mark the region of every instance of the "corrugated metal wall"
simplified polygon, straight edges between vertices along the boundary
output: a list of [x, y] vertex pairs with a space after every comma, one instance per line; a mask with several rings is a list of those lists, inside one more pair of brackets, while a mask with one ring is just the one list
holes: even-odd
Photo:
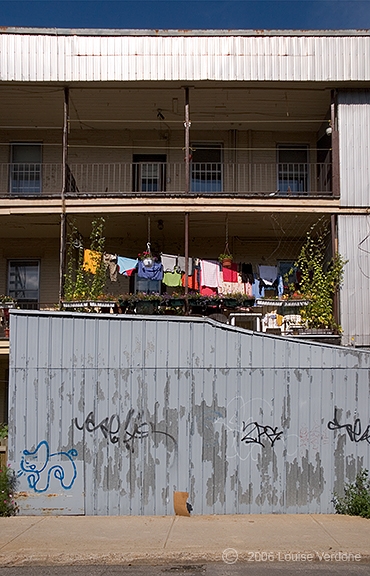
[[362, 91], [340, 91], [338, 95], [338, 115], [340, 142], [340, 154], [341, 206], [370, 206], [370, 172], [369, 157], [370, 135], [370, 89]]
[[270, 36], [208, 36], [204, 35], [184, 36], [179, 35], [157, 36], [98, 36], [35, 34], [11, 34], [5, 33], [0, 35], [0, 81], [121, 81], [154, 80], [194, 80], [301, 81], [352, 81], [370, 79], [370, 60], [366, 57], [370, 49], [370, 37], [357, 35], [345, 36], [286, 36], [282, 35]]
[[340, 490], [344, 481], [353, 480], [358, 469], [370, 465], [370, 352], [294, 341], [235, 328], [209, 320], [174, 317], [139, 317], [15, 311], [11, 318], [10, 431], [9, 455], [12, 466], [19, 470], [22, 494], [19, 500], [22, 513], [83, 513], [92, 515], [173, 514], [173, 491], [187, 491], [195, 514], [298, 512], [332, 512], [332, 490]]
[[370, 320], [370, 215], [344, 215], [338, 217], [338, 241], [339, 251], [348, 262], [345, 266], [344, 282], [340, 294], [340, 304], [341, 310], [340, 319], [343, 332], [342, 341], [343, 345], [364, 346], [370, 346], [369, 324]]

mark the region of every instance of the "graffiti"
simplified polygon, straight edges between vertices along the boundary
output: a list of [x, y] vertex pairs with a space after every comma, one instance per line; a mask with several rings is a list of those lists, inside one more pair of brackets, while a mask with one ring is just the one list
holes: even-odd
[[267, 440], [271, 443], [271, 447], [273, 447], [276, 441], [280, 439], [283, 432], [282, 430], [278, 432], [278, 427], [272, 428], [271, 426], [267, 426], [261, 425], [256, 422], [251, 422], [247, 423], [243, 422], [243, 427], [242, 431], [245, 435], [240, 439], [247, 444], [253, 443], [261, 445], [262, 447], [266, 447], [262, 440], [266, 441]]
[[338, 408], [334, 408], [334, 417], [332, 421], [328, 422], [328, 428], [331, 430], [336, 430], [345, 429], [351, 441], [358, 443], [362, 441], [367, 441], [370, 445], [370, 423], [362, 433], [362, 427], [361, 423], [360, 418], [356, 418], [353, 424], [344, 424], [340, 425], [338, 421]]
[[[75, 481], [77, 474], [76, 466], [73, 460], [78, 454], [76, 450], [72, 449], [67, 452], [62, 451], [54, 453], [50, 453], [49, 444], [44, 440], [39, 442], [34, 451], [24, 450], [20, 465], [20, 469], [18, 472], [18, 478], [24, 474], [27, 476], [27, 480], [29, 487], [37, 493], [42, 493], [48, 490], [52, 476], [60, 482], [61, 487], [65, 490], [71, 489]], [[61, 461], [62, 456], [65, 460]]]
[[319, 450], [321, 444], [323, 445], [328, 443], [329, 440], [325, 430], [321, 430], [320, 424], [315, 424], [313, 428], [310, 429], [306, 426], [301, 426], [299, 434], [299, 444], [300, 454], [302, 457], [307, 449]]
[[138, 412], [135, 416], [135, 411], [132, 407], [127, 413], [124, 421], [122, 423], [118, 414], [114, 414], [104, 418], [98, 424], [93, 411], [90, 412], [82, 424], [80, 425], [77, 418], [74, 419], [74, 423], [78, 430], [85, 430], [90, 433], [100, 429], [104, 437], [112, 444], [117, 444], [120, 440], [128, 451], [134, 453], [134, 444], [135, 440], [142, 440], [148, 437], [150, 433], [153, 435], [160, 434], [166, 436], [176, 444], [175, 438], [170, 434], [164, 431], [156, 430], [154, 424], [150, 422], [142, 422], [142, 413]]

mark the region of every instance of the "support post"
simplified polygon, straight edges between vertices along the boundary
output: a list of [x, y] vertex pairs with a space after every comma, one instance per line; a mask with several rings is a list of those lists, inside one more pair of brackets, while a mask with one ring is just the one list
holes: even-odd
[[[337, 228], [337, 217], [333, 214], [331, 217], [331, 243], [332, 257], [334, 258], [338, 252]], [[333, 296], [333, 313], [334, 319], [336, 324], [339, 325], [339, 291], [337, 287]]]
[[[185, 133], [185, 195], [188, 195], [190, 191], [190, 125], [191, 127], [189, 108], [189, 87], [184, 87], [185, 95], [185, 119], [184, 123]], [[188, 267], [189, 249], [189, 214], [187, 211], [185, 214], [185, 294], [186, 314], [189, 314], [188, 297], [188, 279], [189, 271]]]
[[332, 90], [331, 101], [331, 117], [332, 139], [332, 177], [333, 197], [338, 198], [340, 197], [340, 177], [339, 146], [339, 135], [337, 117], [337, 105], [336, 92]]
[[66, 259], [66, 212], [65, 197], [67, 185], [68, 153], [68, 133], [69, 111], [69, 89], [65, 86], [64, 91], [63, 118], [62, 158], [62, 176], [61, 199], [61, 211], [60, 234], [60, 250], [59, 273], [59, 305], [61, 308], [61, 302], [64, 295], [65, 257]]

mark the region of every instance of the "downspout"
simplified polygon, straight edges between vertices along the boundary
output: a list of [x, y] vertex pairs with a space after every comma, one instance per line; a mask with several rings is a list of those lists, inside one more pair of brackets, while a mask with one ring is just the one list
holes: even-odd
[[65, 86], [64, 91], [63, 120], [63, 130], [62, 153], [62, 176], [61, 199], [61, 211], [60, 234], [60, 247], [59, 270], [59, 303], [60, 309], [64, 293], [65, 260], [66, 256], [66, 210], [65, 197], [67, 185], [68, 148], [68, 133], [69, 111], [69, 89]]

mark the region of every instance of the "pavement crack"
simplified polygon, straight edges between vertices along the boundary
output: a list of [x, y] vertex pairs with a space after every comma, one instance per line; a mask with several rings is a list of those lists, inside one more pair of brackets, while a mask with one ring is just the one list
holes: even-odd
[[163, 548], [164, 549], [166, 548], [168, 540], [170, 536], [171, 531], [176, 518], [176, 516], [174, 516], [171, 523], [165, 540]]
[[6, 546], [12, 542], [13, 542], [18, 538], [24, 534], [33, 527], [46, 519], [45, 518], [44, 516], [29, 526], [24, 530], [15, 536], [11, 539], [7, 541], [4, 545], [0, 546], [0, 550], [3, 550]]
[[322, 528], [331, 539], [333, 539], [336, 544], [341, 547], [342, 545], [325, 527], [315, 518], [310, 514], [311, 519]]

